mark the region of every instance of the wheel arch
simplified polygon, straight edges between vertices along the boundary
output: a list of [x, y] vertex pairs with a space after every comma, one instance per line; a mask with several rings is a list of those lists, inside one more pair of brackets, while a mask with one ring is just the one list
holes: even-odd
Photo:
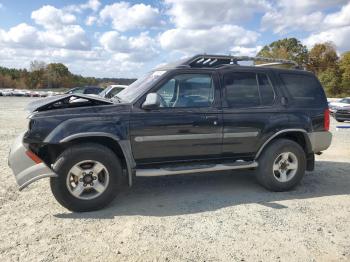
[[286, 130], [281, 130], [277, 132], [266, 140], [260, 147], [255, 156], [255, 160], [259, 158], [259, 157], [267, 146], [272, 142], [277, 139], [282, 138], [289, 139], [297, 143], [302, 147], [305, 152], [306, 155], [312, 153], [312, 147], [307, 131], [303, 129], [284, 129]]
[[63, 151], [67, 149], [73, 145], [84, 143], [95, 143], [100, 144], [112, 150], [115, 154], [121, 161], [123, 168], [127, 170], [128, 182], [129, 186], [133, 185], [132, 184], [133, 170], [134, 170], [135, 164], [132, 154], [130, 142], [127, 140], [123, 140], [116, 136], [112, 134], [101, 132], [88, 132], [84, 133], [80, 133], [68, 136], [60, 140], [59, 143], [47, 143], [43, 148], [43, 155], [47, 154], [49, 157], [46, 161], [52, 164]]

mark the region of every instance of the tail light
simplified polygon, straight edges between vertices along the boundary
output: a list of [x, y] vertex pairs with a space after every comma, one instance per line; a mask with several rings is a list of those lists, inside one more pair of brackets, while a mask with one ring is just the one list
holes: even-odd
[[324, 129], [327, 131], [329, 131], [330, 125], [330, 112], [328, 107], [326, 110], [325, 108], [324, 115]]

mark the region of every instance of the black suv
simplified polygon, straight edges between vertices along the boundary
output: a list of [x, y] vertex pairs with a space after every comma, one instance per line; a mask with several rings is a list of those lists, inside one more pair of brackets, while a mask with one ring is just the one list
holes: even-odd
[[[241, 169], [256, 169], [257, 180], [269, 190], [278, 191], [289, 190], [299, 183], [306, 170], [314, 170], [314, 154], [329, 148], [332, 136], [329, 130], [329, 111], [325, 94], [317, 78], [311, 73], [297, 69], [280, 69], [273, 66], [283, 64], [294, 64], [290, 61], [228, 56], [199, 55], [156, 69], [126, 88], [111, 100], [76, 94], [68, 94], [33, 102], [29, 107], [32, 111], [28, 130], [15, 141], [9, 156], [9, 164], [21, 189], [41, 178], [50, 177], [51, 190], [59, 203], [72, 211], [87, 211], [99, 209], [111, 202], [124, 182], [131, 186], [135, 176], [154, 176]], [[266, 61], [271, 63], [248, 66], [237, 65], [240, 60]]]

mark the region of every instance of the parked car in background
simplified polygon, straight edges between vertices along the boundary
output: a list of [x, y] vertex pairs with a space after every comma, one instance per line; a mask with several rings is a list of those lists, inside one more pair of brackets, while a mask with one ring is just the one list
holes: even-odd
[[14, 89], [12, 93], [13, 96], [18, 96], [22, 97], [26, 95], [26, 94], [25, 90], [15, 89]]
[[3, 89], [2, 92], [2, 96], [12, 96], [13, 94], [13, 89]]
[[123, 90], [128, 86], [126, 85], [111, 85], [107, 87], [100, 93], [99, 92], [99, 96], [106, 98], [111, 98], [113, 97]]
[[337, 101], [329, 103], [329, 108], [332, 116], [339, 122], [350, 121], [350, 97], [346, 97], [348, 98], [343, 98]]
[[86, 86], [84, 87], [78, 87], [68, 90], [70, 91], [65, 92], [65, 94], [95, 94], [97, 95], [103, 91], [103, 88], [96, 86]]

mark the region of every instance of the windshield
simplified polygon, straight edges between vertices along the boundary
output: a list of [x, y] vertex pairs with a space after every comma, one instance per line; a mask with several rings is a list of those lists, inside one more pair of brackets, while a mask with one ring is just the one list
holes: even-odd
[[162, 75], [167, 71], [154, 71], [150, 73], [139, 79], [117, 94], [117, 97], [124, 101], [131, 102], [132, 102], [136, 99], [142, 94]]
[[106, 93], [112, 88], [110, 87], [106, 87], [104, 90], [99, 93], [100, 96], [105, 97]]
[[343, 99], [342, 99], [338, 102], [350, 104], [350, 98], [345, 98]]

